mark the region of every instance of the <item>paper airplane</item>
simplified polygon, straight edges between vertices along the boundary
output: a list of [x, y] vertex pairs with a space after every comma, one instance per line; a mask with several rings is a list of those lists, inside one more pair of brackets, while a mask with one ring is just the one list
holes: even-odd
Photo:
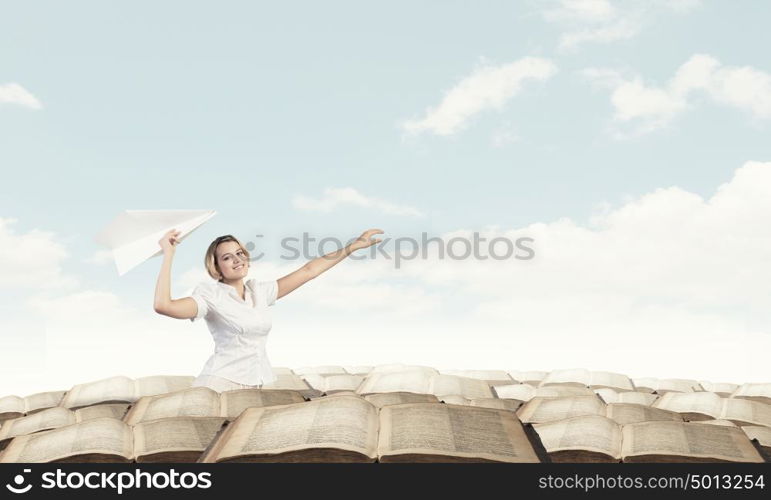
[[121, 276], [139, 264], [162, 253], [159, 241], [166, 232], [172, 229], [180, 230], [179, 241], [183, 240], [196, 229], [216, 214], [215, 210], [125, 210], [112, 221], [95, 237], [96, 241], [111, 248], [119, 276]]

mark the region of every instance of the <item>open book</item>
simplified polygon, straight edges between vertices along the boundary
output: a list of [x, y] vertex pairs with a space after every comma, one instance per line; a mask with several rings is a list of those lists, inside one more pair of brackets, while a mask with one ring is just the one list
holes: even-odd
[[738, 387], [731, 396], [733, 398], [748, 399], [770, 404], [771, 404], [771, 383], [745, 383]]
[[617, 373], [601, 371], [592, 371], [581, 368], [570, 369], [552, 370], [541, 382], [539, 387], [543, 387], [555, 384], [572, 384], [585, 387], [596, 388], [604, 387], [628, 391], [634, 391], [635, 387], [631, 379], [625, 375]]
[[529, 384], [537, 387], [540, 383], [549, 373], [548, 371], [536, 370], [509, 370], [508, 374], [516, 381], [523, 384]]
[[340, 391], [355, 391], [360, 385], [364, 379], [363, 375], [340, 374], [328, 374], [324, 375], [316, 374], [306, 374], [301, 377], [314, 389], [324, 394], [329, 394]]
[[362, 394], [396, 392], [408, 392], [426, 394], [432, 394], [436, 396], [451, 395], [460, 395], [467, 398], [489, 398], [495, 397], [489, 385], [483, 380], [462, 377], [451, 375], [444, 375], [420, 369], [413, 369], [406, 371], [382, 372], [374, 371], [367, 376], [355, 392]]
[[277, 379], [274, 383], [262, 385], [262, 389], [291, 390], [300, 392], [304, 398], [309, 398], [321, 395], [321, 391], [312, 388], [299, 376], [287, 368], [273, 368], [274, 375], [276, 375]]
[[747, 424], [771, 426], [771, 405], [750, 399], [730, 398], [722, 398], [716, 394], [707, 392], [681, 393], [670, 392], [665, 394], [652, 405], [656, 407], [681, 413], [686, 420], [726, 419], [741, 424]]
[[13, 437], [61, 427], [97, 418], [108, 417], [119, 419], [123, 417], [129, 405], [125, 403], [114, 404], [96, 405], [73, 411], [62, 407], [56, 407], [45, 409], [29, 415], [6, 421], [0, 429], [0, 450], [4, 449]]
[[225, 419], [220, 417], [187, 417], [163, 419], [131, 426], [116, 418], [102, 417], [47, 431], [15, 437], [0, 456], [0, 463], [19, 463], [76, 462], [81, 463], [104, 462], [193, 462], [198, 458], [220, 429]]
[[515, 384], [519, 381], [514, 380], [508, 373], [502, 370], [440, 370], [440, 374], [457, 376], [466, 378], [470, 378], [484, 381], [489, 385], [494, 385]]
[[771, 428], [764, 426], [741, 426], [741, 428], [749, 438], [757, 443], [760, 448], [761, 453], [767, 462], [771, 462]]
[[162, 418], [191, 416], [204, 417], [223, 417], [229, 419], [235, 418], [246, 408], [289, 404], [306, 401], [298, 391], [261, 389], [243, 389], [230, 391], [218, 392], [206, 387], [194, 387], [188, 389], [160, 395], [143, 397], [132, 406], [124, 418], [125, 422], [131, 425]]
[[578, 396], [582, 395], [589, 396], [596, 394], [593, 390], [587, 387], [580, 387], [573, 385], [567, 385], [557, 384], [544, 387], [535, 387], [529, 384], [509, 384], [505, 385], [495, 385], [492, 387], [493, 391], [498, 398], [522, 401], [528, 401], [536, 397], [555, 397]]
[[662, 394], [666, 392], [686, 392], [703, 391], [704, 389], [698, 381], [690, 379], [676, 379], [672, 378], [666, 379], [662, 379], [648, 377], [644, 378], [634, 378], [632, 379], [637, 391]]
[[745, 433], [737, 427], [670, 421], [649, 421], [623, 425], [602, 415], [585, 415], [547, 423], [532, 425], [553, 462], [668, 462], [763, 462], [764, 460]]
[[511, 411], [433, 403], [412, 403], [383, 406], [379, 413], [376, 406], [360, 396], [339, 395], [297, 404], [265, 408], [250, 408], [228, 425], [201, 457], [200, 462], [324, 462], [427, 461], [435, 462], [470, 461], [534, 462], [539, 461], [521, 425]]
[[0, 398], [0, 422], [30, 414], [43, 409], [58, 406], [67, 391], [53, 391], [39, 393], [24, 397], [21, 397], [13, 395]]
[[75, 409], [96, 404], [107, 403], [131, 403], [144, 396], [166, 393], [190, 387], [195, 377], [189, 376], [152, 376], [133, 379], [123, 376], [117, 376], [76, 385], [70, 389], [59, 404], [66, 408]]
[[390, 392], [392, 393], [370, 394], [364, 396], [365, 399], [379, 408], [390, 405], [410, 403], [424, 403], [429, 402], [438, 403], [439, 399], [435, 396], [430, 394], [420, 394], [405, 392]]
[[527, 402], [516, 412], [522, 423], [542, 423], [556, 421], [578, 416], [591, 415], [601, 415], [624, 424], [628, 423], [657, 420], [683, 421], [682, 416], [677, 412], [631, 403], [615, 403], [605, 404], [597, 395], [592, 396], [579, 396], [560, 398], [535, 398]]
[[606, 403], [631, 403], [650, 406], [660, 397], [655, 394], [636, 391], [623, 391], [621, 392], [608, 388], [593, 389]]
[[703, 381], [698, 381], [704, 391], [715, 393], [721, 396], [726, 397], [730, 396], [740, 387], [739, 384], [729, 383], [715, 383], [708, 381]]
[[474, 398], [470, 399], [457, 395], [447, 395], [439, 398], [441, 402], [449, 404], [478, 407], [499, 409], [511, 411], [516, 411], [523, 403], [519, 401], [511, 399], [489, 398]]

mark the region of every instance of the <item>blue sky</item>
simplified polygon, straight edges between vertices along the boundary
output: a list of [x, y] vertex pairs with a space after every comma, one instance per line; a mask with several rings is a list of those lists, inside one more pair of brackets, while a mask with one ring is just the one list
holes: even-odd
[[[277, 238], [304, 232], [347, 239], [370, 227], [384, 228], [386, 237], [480, 229], [491, 226], [516, 230], [565, 218], [584, 226], [600, 211], [616, 209], [657, 189], [675, 187], [707, 199], [746, 162], [769, 160], [770, 117], [766, 106], [736, 101], [743, 88], [721, 84], [742, 67], [751, 67], [762, 99], [768, 89], [771, 7], [765, 2], [615, 2], [579, 2], [302, 2], [289, 5], [272, 2], [7, 2], [0, 18], [0, 167], [5, 181], [0, 185], [0, 217], [14, 219], [13, 232], [22, 236], [36, 230], [52, 232], [51, 239], [67, 249], [54, 272], [77, 277], [79, 285], [61, 291], [104, 290], [148, 312], [160, 260], [149, 261], [120, 279], [111, 267], [88, 260], [100, 249], [92, 237], [122, 209], [214, 208], [219, 214], [182, 244], [175, 260], [175, 275], [200, 270], [205, 245], [218, 234], [232, 233], [250, 242], [255, 234], [267, 234], [263, 249], [276, 266]], [[444, 96], [482, 68], [498, 68], [532, 57], [552, 65], [553, 75], [524, 81], [497, 106], [488, 106], [465, 117], [459, 130], [443, 135], [429, 129], [411, 134], [403, 124], [420, 120], [441, 106]], [[648, 88], [664, 89], [684, 64], [698, 54], [708, 55], [717, 67], [704, 90], [663, 96], [665, 111], [639, 93], [618, 105], [611, 98], [621, 84], [638, 78]], [[417, 209], [423, 216], [392, 215], [381, 209], [343, 205], [329, 212], [297, 208], [296, 196], [321, 199], [326, 188], [352, 188], [363, 196]], [[20, 295], [15, 284], [4, 285], [5, 309], [15, 309], [42, 287], [30, 282]], [[31, 107], [7, 97], [12, 83], [22, 87], [40, 105]], [[447, 290], [446, 284], [411, 276], [428, 295]], [[587, 74], [592, 67], [614, 72], [611, 79]], [[748, 321], [769, 334], [768, 324], [754, 316]], [[571, 33], [589, 34], [584, 42], [567, 42]], [[397, 283], [404, 275], [380, 276], [384, 283]], [[305, 310], [301, 303], [284, 306], [295, 314]], [[178, 295], [191, 283], [174, 284]], [[278, 354], [288, 365], [301, 361]], [[442, 296], [440, 303], [455, 304], [452, 297]]]

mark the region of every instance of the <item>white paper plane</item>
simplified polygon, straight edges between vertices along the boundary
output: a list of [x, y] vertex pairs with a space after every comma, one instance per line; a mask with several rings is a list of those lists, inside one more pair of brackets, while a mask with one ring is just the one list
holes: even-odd
[[121, 276], [139, 264], [162, 253], [159, 241], [166, 232], [172, 229], [180, 230], [179, 241], [183, 240], [196, 229], [216, 214], [215, 210], [125, 210], [106, 226], [102, 230], [95, 238], [96, 241], [111, 248], [119, 276]]

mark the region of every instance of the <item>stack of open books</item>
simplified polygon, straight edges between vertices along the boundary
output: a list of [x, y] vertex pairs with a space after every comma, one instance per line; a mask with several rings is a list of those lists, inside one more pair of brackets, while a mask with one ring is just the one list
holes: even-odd
[[219, 393], [203, 387], [191, 387], [192, 376], [156, 376], [133, 379], [121, 376], [77, 385], [68, 390], [0, 398], [0, 462], [566, 462], [762, 462], [771, 460], [771, 383], [732, 384], [680, 379], [631, 379], [623, 374], [576, 369], [546, 371], [438, 370], [424, 366], [386, 365], [350, 367], [328, 366], [298, 369], [276, 368], [277, 382], [261, 389], [247, 389]]

